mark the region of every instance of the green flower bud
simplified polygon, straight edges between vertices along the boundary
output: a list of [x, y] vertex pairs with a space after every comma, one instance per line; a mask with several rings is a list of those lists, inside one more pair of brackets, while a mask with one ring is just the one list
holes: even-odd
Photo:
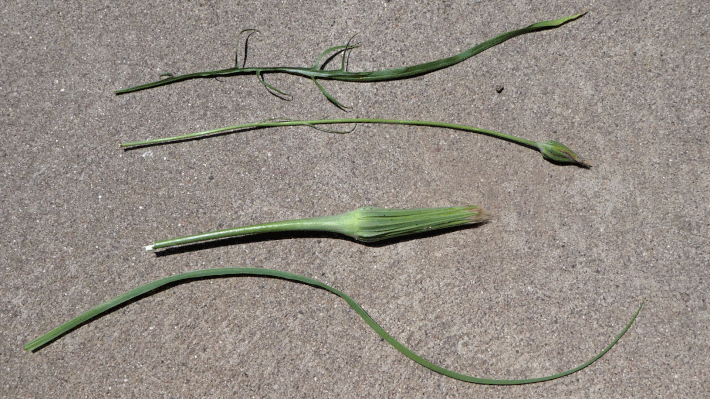
[[580, 157], [566, 146], [556, 141], [548, 140], [548, 141], [537, 143], [538, 148], [545, 159], [554, 162], [568, 164], [573, 164], [590, 169], [591, 165], [582, 160]]
[[487, 213], [477, 206], [464, 206], [462, 207], [432, 208], [412, 209], [392, 209], [369, 207], [363, 208], [337, 216], [338, 220], [332, 231], [351, 237], [362, 242], [372, 242], [384, 240], [441, 229], [482, 222], [486, 221], [489, 217]]

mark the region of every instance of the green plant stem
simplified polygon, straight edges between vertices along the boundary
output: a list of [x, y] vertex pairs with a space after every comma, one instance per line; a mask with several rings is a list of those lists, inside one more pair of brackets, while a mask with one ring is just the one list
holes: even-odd
[[307, 126], [311, 127], [319, 125], [346, 124], [357, 124], [361, 123], [384, 124], [403, 125], [426, 126], [431, 127], [446, 128], [482, 134], [498, 138], [518, 144], [533, 149], [538, 149], [536, 142], [519, 137], [484, 129], [462, 125], [440, 122], [412, 120], [378, 119], [370, 118], [340, 118], [336, 119], [300, 120], [279, 120], [273, 121], [269, 120], [265, 121], [242, 124], [172, 137], [155, 139], [141, 141], [121, 144], [121, 148], [127, 148], [160, 144], [182, 141], [216, 135], [238, 130], [244, 130], [248, 129], [293, 126]]
[[474, 377], [452, 371], [432, 363], [418, 355], [391, 336], [370, 317], [365, 310], [346, 294], [319, 281], [303, 276], [286, 272], [255, 268], [221, 268], [219, 269], [210, 269], [188, 272], [161, 279], [134, 289], [110, 300], [84, 313], [25, 345], [23, 349], [33, 352], [38, 350], [76, 328], [132, 300], [143, 296], [163, 287], [192, 280], [199, 279], [238, 276], [272, 277], [308, 285], [326, 290], [342, 298], [382, 338], [403, 354], [426, 368], [454, 379], [472, 383], [494, 385], [519, 385], [547, 381], [565, 376], [583, 369], [596, 361], [614, 346], [630, 327], [638, 315], [643, 305], [643, 301], [630, 321], [616, 338], [605, 348], [591, 359], [579, 366], [557, 374], [537, 378], [519, 379], [491, 379]]
[[200, 234], [159, 241], [151, 245], [145, 247], [146, 250], [156, 250], [181, 245], [225, 238], [256, 234], [301, 231], [320, 231], [337, 232], [332, 230], [334, 217], [332, 216], [280, 221], [227, 229]]
[[117, 95], [138, 91], [196, 78], [210, 78], [251, 74], [256, 75], [261, 83], [271, 91], [282, 95], [286, 94], [263, 81], [263, 74], [283, 73], [300, 76], [312, 79], [327, 98], [340, 108], [346, 108], [336, 100], [318, 83], [316, 79], [324, 79], [351, 82], [375, 82], [399, 79], [406, 79], [426, 74], [452, 66], [503, 42], [520, 35], [555, 28], [581, 17], [587, 12], [551, 21], [542, 21], [517, 30], [507, 32], [486, 41], [453, 56], [429, 62], [411, 66], [393, 69], [376, 71], [356, 72], [347, 71], [346, 60], [347, 54], [343, 54], [343, 60], [341, 68], [337, 70], [326, 70], [319, 64], [325, 55], [334, 51], [346, 53], [358, 46], [350, 45], [332, 47], [321, 53], [313, 67], [239, 67], [238, 64], [231, 68], [193, 73], [177, 76], [173, 76], [153, 82], [115, 91]]
[[[368, 118], [341, 118], [337, 119], [299, 120], [271, 120], [237, 125], [177, 136], [126, 143], [119, 145], [125, 149], [183, 141], [211, 136], [239, 130], [291, 126], [305, 126], [314, 127], [320, 125], [368, 123], [377, 124], [409, 125], [445, 128], [481, 134], [501, 139], [529, 148], [540, 151], [545, 159], [562, 164], [573, 164], [583, 167], [590, 167], [587, 163], [581, 159], [573, 152], [559, 143], [554, 142], [567, 150], [563, 157], [552, 158], [545, 150], [547, 142], [538, 143], [524, 138], [484, 129], [463, 125], [440, 122], [412, 120], [380, 119]], [[342, 132], [328, 131], [336, 133], [344, 133]]]

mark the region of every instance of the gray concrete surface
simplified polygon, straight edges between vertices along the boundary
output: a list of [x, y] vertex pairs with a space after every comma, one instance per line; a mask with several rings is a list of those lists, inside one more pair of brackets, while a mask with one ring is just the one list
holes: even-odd
[[[96, 1], [6, 2], [0, 7], [0, 120], [2, 124], [1, 169], [0, 392], [1, 397], [486, 397], [525, 398], [708, 397], [710, 393], [709, 264], [710, 166], [708, 101], [710, 3], [698, 1], [503, 1], [481, 2], [327, 1], [315, 2], [267, 1], [137, 2], [133, 5]], [[538, 140], [555, 139], [570, 146], [595, 166], [590, 170], [552, 165], [533, 151], [491, 138], [440, 129], [363, 125], [348, 136], [301, 128], [263, 130], [125, 152], [117, 147], [119, 142], [184, 133], [276, 117], [309, 118], [346, 115], [328, 103], [310, 81], [293, 76], [268, 76], [269, 82], [295, 95], [290, 103], [270, 96], [253, 76], [192, 81], [121, 97], [112, 91], [151, 80], [163, 72], [183, 73], [231, 66], [238, 32], [246, 27], [262, 30], [250, 42], [249, 65], [309, 65], [324, 48], [344, 43], [354, 33], [362, 46], [351, 57], [351, 70], [381, 69], [423, 62], [451, 55], [494, 35], [539, 21], [573, 14], [588, 8], [589, 15], [560, 29], [517, 38], [452, 68], [410, 80], [372, 84], [324, 83], [334, 96], [355, 108], [351, 116], [433, 120], [468, 124]], [[417, 207], [479, 204], [495, 215], [491, 224], [375, 248], [327, 236], [239, 242], [159, 257], [142, 249], [155, 240], [250, 223], [338, 213], [364, 206]], [[229, 266], [272, 268], [317, 278], [351, 295], [391, 334], [433, 362], [470, 375], [494, 378], [526, 378], [555, 373], [579, 364], [607, 345], [627, 322], [643, 298], [649, 299], [639, 318], [615, 349], [589, 368], [566, 378], [530, 386], [490, 387], [458, 382], [420, 367], [382, 341], [344, 302], [322, 290], [280, 281], [246, 278], [193, 282], [148, 297], [78, 329], [34, 355], [21, 350], [24, 343], [101, 302], [154, 279], [186, 271]]]

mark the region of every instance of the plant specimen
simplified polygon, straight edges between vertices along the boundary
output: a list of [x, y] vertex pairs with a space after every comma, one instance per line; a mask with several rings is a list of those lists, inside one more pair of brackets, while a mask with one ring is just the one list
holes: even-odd
[[353, 130], [345, 131], [347, 132], [324, 129], [319, 125], [338, 124], [351, 124], [366, 123], [426, 126], [446, 128], [482, 134], [498, 138], [539, 151], [546, 160], [561, 164], [571, 164], [586, 168], [591, 166], [566, 146], [558, 142], [550, 140], [541, 142], [536, 142], [515, 136], [475, 127], [439, 122], [411, 120], [377, 119], [367, 118], [346, 118], [342, 119], [298, 120], [277, 119], [231, 126], [206, 131], [171, 137], [147, 140], [121, 144], [121, 148], [130, 148], [162, 144], [224, 134], [232, 131], [287, 126], [307, 126], [333, 133], [349, 133]]
[[[452, 66], [519, 35], [556, 28], [580, 17], [586, 13], [579, 14], [550, 21], [541, 21], [520, 29], [504, 33], [468, 49], [458, 54], [445, 58], [411, 66], [385, 70], [357, 72], [347, 71], [349, 54], [352, 50], [359, 46], [348, 43], [344, 45], [332, 47], [320, 53], [312, 67], [246, 67], [246, 51], [249, 35], [245, 41], [245, 57], [243, 65], [239, 66], [238, 57], [235, 57], [235, 66], [224, 69], [192, 73], [176, 76], [169, 74], [160, 75], [166, 77], [157, 81], [119, 90], [114, 93], [123, 94], [147, 89], [196, 78], [213, 78], [240, 75], [256, 75], [258, 79], [273, 95], [288, 99], [289, 95], [266, 82], [263, 76], [267, 74], [281, 73], [294, 75], [310, 78], [326, 97], [330, 101], [341, 109], [349, 108], [339, 102], [319, 83], [319, 79], [353, 82], [376, 82], [401, 79], [406, 79], [426, 74]], [[341, 67], [335, 70], [326, 70], [325, 65], [339, 53], [343, 53]], [[251, 29], [240, 32], [251, 34], [257, 30]], [[326, 61], [321, 65], [321, 59]]]
[[[294, 231], [322, 231], [343, 234], [361, 242], [372, 242], [486, 221], [489, 216], [477, 206], [412, 209], [363, 208], [339, 215], [267, 223], [212, 232], [156, 242], [145, 249], [152, 250], [216, 239], [262, 233]], [[138, 287], [85, 312], [25, 345], [24, 350], [35, 352], [66, 334], [120, 307], [154, 293], [186, 282], [205, 279], [244, 276], [275, 278], [308, 285], [328, 291], [342, 298], [380, 337], [406, 356], [428, 369], [457, 380], [480, 384], [499, 385], [517, 385], [547, 381], [572, 374], [594, 363], [612, 348], [630, 328], [644, 305], [644, 300], [629, 322], [607, 347], [583, 364], [557, 374], [542, 377], [523, 379], [491, 379], [474, 377], [452, 371], [432, 363], [418, 355], [391, 336], [370, 317], [365, 310], [350, 297], [337, 289], [311, 278], [286, 272], [256, 268], [221, 268], [192, 271], [167, 277]], [[241, 68], [237, 58], [232, 68], [167, 77], [158, 81], [120, 90], [115, 94], [123, 94], [196, 78], [213, 78], [226, 76], [254, 74], [270, 93], [283, 97], [290, 97], [264, 80], [264, 74], [283, 73], [310, 78], [331, 102], [342, 109], [347, 109], [324, 89], [318, 80], [326, 79], [350, 82], [374, 82], [410, 78], [430, 73], [454, 65], [494, 46], [519, 35], [558, 27], [583, 15], [584, 13], [556, 20], [539, 22], [524, 28], [505, 33], [451, 57], [412, 66], [387, 70], [363, 72], [351, 72], [347, 70], [350, 53], [358, 45], [347, 44], [330, 48], [321, 53], [312, 67], [246, 67], [246, 56]], [[565, 145], [555, 141], [535, 142], [515, 136], [467, 126], [427, 121], [352, 118], [346, 119], [294, 120], [273, 120], [239, 125], [169, 138], [148, 140], [123, 144], [124, 149], [185, 140], [226, 133], [231, 131], [282, 126], [309, 126], [330, 132], [343, 133], [322, 128], [325, 124], [374, 123], [427, 126], [447, 128], [489, 135], [539, 151], [547, 161], [584, 167], [590, 167]], [[342, 63], [338, 70], [324, 69], [331, 59], [342, 52]], [[251, 34], [255, 31], [246, 29], [245, 33]]]
[[234, 228], [167, 240], [157, 242], [146, 247], [146, 250], [160, 249], [185, 244], [253, 234], [302, 231], [317, 231], [338, 233], [366, 243], [386, 240], [400, 237], [470, 224], [485, 222], [489, 218], [486, 212], [475, 206], [408, 209], [394, 209], [367, 207], [338, 215], [281, 221]]

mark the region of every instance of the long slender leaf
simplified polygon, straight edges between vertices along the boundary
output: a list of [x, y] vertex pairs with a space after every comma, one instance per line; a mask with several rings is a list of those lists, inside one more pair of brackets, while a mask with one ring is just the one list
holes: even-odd
[[631, 326], [643, 306], [643, 301], [630, 321], [616, 338], [605, 348], [585, 363], [571, 369], [552, 375], [534, 378], [520, 379], [492, 379], [475, 377], [455, 372], [432, 363], [424, 358], [418, 355], [391, 336], [370, 317], [367, 312], [350, 297], [342, 292], [319, 281], [303, 276], [286, 272], [255, 268], [220, 268], [187, 272], [158, 280], [132, 290], [116, 297], [84, 313], [25, 345], [23, 349], [34, 352], [38, 350], [76, 328], [132, 300], [143, 296], [163, 287], [197, 279], [213, 278], [235, 276], [252, 276], [277, 278], [308, 285], [326, 290], [340, 297], [383, 339], [389, 343], [396, 349], [417, 363], [433, 371], [458, 380], [479, 384], [498, 385], [517, 385], [541, 382], [563, 377], [578, 371], [590, 365], [600, 358], [615, 345]]

